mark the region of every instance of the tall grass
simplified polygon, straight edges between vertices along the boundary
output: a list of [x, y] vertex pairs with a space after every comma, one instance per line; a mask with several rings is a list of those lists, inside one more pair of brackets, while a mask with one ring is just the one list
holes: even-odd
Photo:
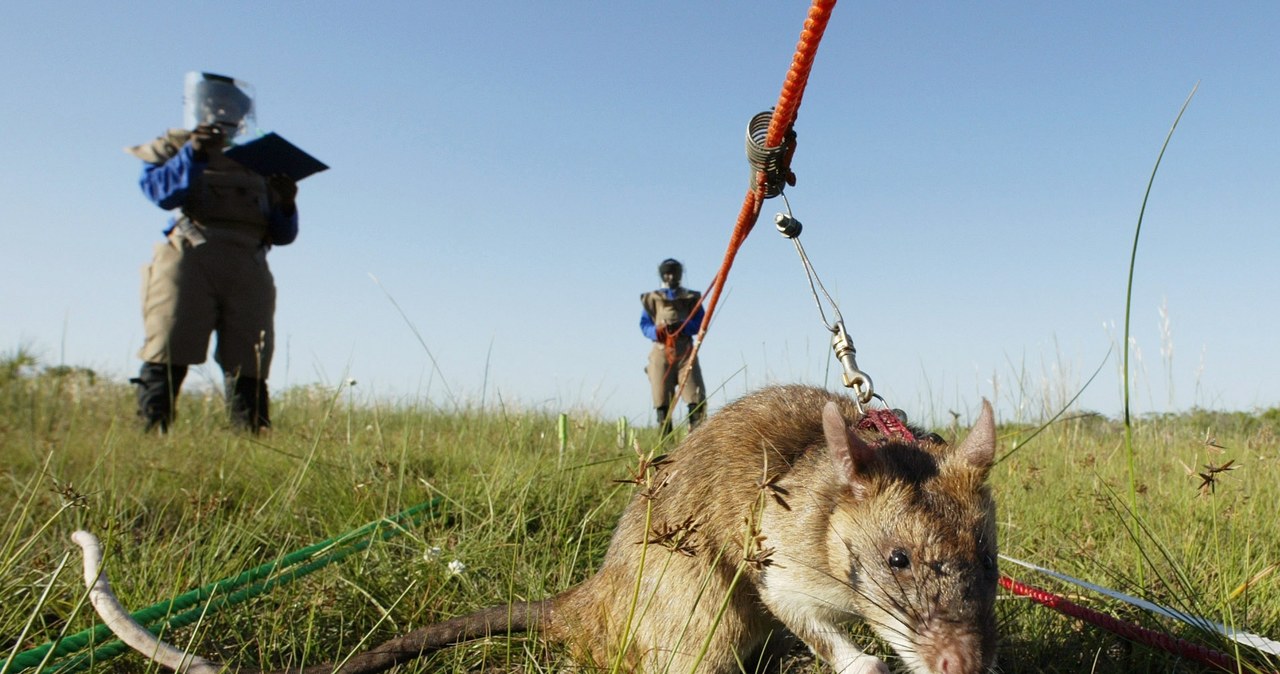
[[[143, 436], [134, 425], [132, 391], [75, 369], [50, 371], [30, 363], [0, 377], [0, 513], [0, 648], [6, 656], [94, 626], [68, 534], [85, 527], [102, 536], [113, 585], [127, 607], [145, 607], [242, 572], [437, 496], [438, 513], [341, 561], [165, 635], [166, 639], [212, 658], [265, 668], [330, 661], [416, 627], [489, 605], [548, 596], [579, 582], [596, 568], [632, 487], [613, 482], [634, 468], [635, 446], [656, 446], [655, 429], [622, 427], [614, 421], [536, 411], [521, 412], [361, 400], [348, 390], [313, 387], [290, 390], [277, 397], [274, 434], [257, 438], [228, 431], [218, 399], [194, 395], [179, 400], [179, 420], [168, 437]], [[1123, 422], [1091, 414], [1064, 414], [1043, 429], [1038, 419], [1001, 426], [1001, 449], [1021, 443], [993, 469], [1002, 549], [1007, 554], [1272, 637], [1280, 635], [1280, 573], [1269, 572], [1280, 559], [1280, 409], [1254, 413], [1191, 413], [1131, 418], [1134, 471], [1126, 469]], [[1000, 598], [1000, 668], [1006, 672], [1203, 671], [1168, 654], [1133, 645], [1014, 597]], [[559, 653], [533, 639], [494, 639], [440, 652], [404, 667], [413, 672], [551, 672], [565, 669]], [[1228, 648], [1194, 630], [1092, 597], [1074, 598], [1168, 633]], [[151, 672], [141, 657], [131, 654], [92, 666], [92, 671]], [[1239, 468], [1217, 474], [1214, 485], [1201, 490], [1201, 466], [1229, 461]], [[825, 671], [799, 651], [784, 666], [789, 673]], [[1125, 497], [1132, 474], [1142, 526], [1133, 526]], [[893, 655], [860, 626], [856, 637], [893, 665]], [[1141, 564], [1154, 569], [1145, 585], [1125, 571]], [[1025, 575], [1019, 579], [1074, 594], [1070, 588]], [[1239, 652], [1246, 661], [1277, 670], [1255, 654]], [[1026, 409], [1053, 407], [1036, 399]], [[57, 671], [54, 659], [38, 671]]]
[[[211, 615], [194, 634], [173, 636], [175, 644], [192, 638], [204, 653], [277, 667], [299, 659], [336, 658], [363, 636], [384, 638], [426, 621], [523, 596], [542, 597], [579, 581], [607, 543], [612, 518], [628, 495], [607, 479], [613, 474], [607, 459], [624, 456], [616, 447], [614, 425], [570, 422], [564, 468], [557, 468], [558, 441], [555, 417], [536, 413], [508, 415], [471, 410], [444, 413], [430, 407], [340, 404], [337, 393], [313, 388], [286, 392], [275, 407], [281, 432], [259, 438], [226, 431], [215, 400], [183, 398], [174, 430], [167, 437], [143, 436], [133, 424], [130, 392], [119, 385], [96, 383], [88, 396], [71, 397], [61, 377], [9, 378], [0, 392], [0, 438], [5, 456], [0, 506], [6, 514], [0, 556], [0, 633], [6, 654], [30, 617], [36, 618], [19, 651], [47, 642], [66, 622], [76, 631], [93, 625], [93, 617], [77, 607], [79, 575], [74, 559], [69, 573], [51, 574], [69, 548], [69, 532], [87, 527], [102, 536], [115, 588], [127, 606], [141, 607], [239, 572], [434, 497], [442, 497], [441, 515], [356, 556], [224, 614]], [[449, 569], [455, 559], [467, 569], [459, 574]], [[51, 582], [55, 589], [42, 601], [41, 594]]]
[[[1165, 138], [1152, 170], [1140, 208], [1131, 251], [1125, 299], [1122, 378], [1123, 388], [1123, 416], [1125, 428], [1125, 443], [1129, 473], [1130, 508], [1136, 516], [1140, 511], [1136, 492], [1137, 478], [1135, 471], [1130, 399], [1130, 360], [1131, 350], [1130, 337], [1133, 284], [1135, 274], [1138, 246], [1147, 205], [1161, 161], [1177, 126], [1195, 94], [1198, 87], [1198, 82], [1187, 97], [1175, 118]], [[1135, 567], [1139, 583], [1142, 583], [1145, 571], [1141, 563]]]

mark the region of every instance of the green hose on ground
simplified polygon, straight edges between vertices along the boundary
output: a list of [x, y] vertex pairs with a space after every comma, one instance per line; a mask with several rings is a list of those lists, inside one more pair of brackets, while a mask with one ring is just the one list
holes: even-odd
[[[223, 579], [133, 613], [133, 618], [154, 633], [157, 629], [183, 627], [226, 606], [237, 604], [277, 586], [301, 577], [368, 547], [372, 541], [369, 534], [377, 533], [383, 541], [399, 533], [398, 523], [412, 517], [415, 524], [425, 515], [434, 515], [433, 509], [441, 499], [437, 497], [391, 516], [377, 520], [345, 534], [312, 545], [229, 579]], [[101, 642], [111, 637], [111, 632], [103, 623], [94, 627], [18, 654], [10, 662], [0, 661], [0, 672], [16, 674], [48, 660], [74, 653], [93, 643]], [[111, 641], [91, 653], [78, 656], [56, 664], [55, 669], [64, 672], [73, 672], [126, 651], [127, 647], [120, 641]], [[284, 569], [288, 569], [274, 578], [270, 576]]]

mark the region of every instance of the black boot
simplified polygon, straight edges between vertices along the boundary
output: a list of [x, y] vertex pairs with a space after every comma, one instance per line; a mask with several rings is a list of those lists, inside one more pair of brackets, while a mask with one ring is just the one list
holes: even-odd
[[660, 438], [666, 438], [672, 431], [672, 425], [669, 413], [669, 407], [656, 407], [656, 414], [660, 429]]
[[255, 433], [270, 429], [268, 389], [265, 380], [227, 375], [225, 379], [226, 395], [230, 420], [233, 427]]
[[688, 404], [688, 418], [690, 430], [691, 431], [703, 422], [705, 415], [705, 402]]
[[145, 362], [137, 378], [130, 379], [130, 383], [137, 385], [138, 415], [144, 426], [146, 433], [158, 429], [160, 433], [166, 433], [175, 418], [176, 398], [188, 370], [187, 366]]

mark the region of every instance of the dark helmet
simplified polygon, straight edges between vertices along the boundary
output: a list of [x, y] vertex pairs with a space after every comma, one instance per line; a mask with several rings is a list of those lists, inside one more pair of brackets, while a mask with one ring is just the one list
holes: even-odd
[[658, 271], [660, 276], [667, 273], [671, 273], [682, 274], [683, 268], [682, 264], [679, 261], [672, 258], [669, 258], [662, 261], [658, 267]]

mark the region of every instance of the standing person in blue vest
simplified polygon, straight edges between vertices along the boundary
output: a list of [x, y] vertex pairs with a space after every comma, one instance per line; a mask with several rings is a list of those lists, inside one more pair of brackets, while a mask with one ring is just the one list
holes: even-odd
[[646, 369], [650, 384], [657, 418], [663, 437], [672, 431], [671, 410], [676, 389], [682, 387], [682, 397], [688, 405], [688, 417], [691, 429], [697, 426], [705, 416], [705, 387], [697, 358], [693, 354], [693, 339], [699, 331], [705, 312], [699, 304], [701, 297], [699, 292], [681, 287], [683, 268], [679, 261], [669, 258], [660, 263], [658, 271], [663, 284], [662, 288], [641, 295], [643, 310], [640, 320], [641, 331], [653, 344]]
[[273, 354], [276, 290], [266, 257], [271, 247], [293, 243], [299, 231], [295, 181], [285, 175], [262, 176], [222, 155], [233, 139], [247, 131], [254, 114], [252, 89], [247, 83], [212, 73], [187, 73], [184, 95], [184, 129], [174, 129], [153, 141], [126, 150], [144, 162], [140, 183], [144, 195], [163, 210], [179, 209], [164, 230], [165, 240], [155, 245], [153, 261], [143, 271], [143, 306], [145, 341], [139, 355], [144, 362], [138, 377], [130, 381], [138, 386], [138, 414], [146, 429], [166, 432], [173, 421], [175, 401], [189, 366], [206, 361], [211, 334], [216, 333], [215, 359], [223, 371], [229, 415], [233, 426], [255, 433], [271, 428], [267, 379]]

